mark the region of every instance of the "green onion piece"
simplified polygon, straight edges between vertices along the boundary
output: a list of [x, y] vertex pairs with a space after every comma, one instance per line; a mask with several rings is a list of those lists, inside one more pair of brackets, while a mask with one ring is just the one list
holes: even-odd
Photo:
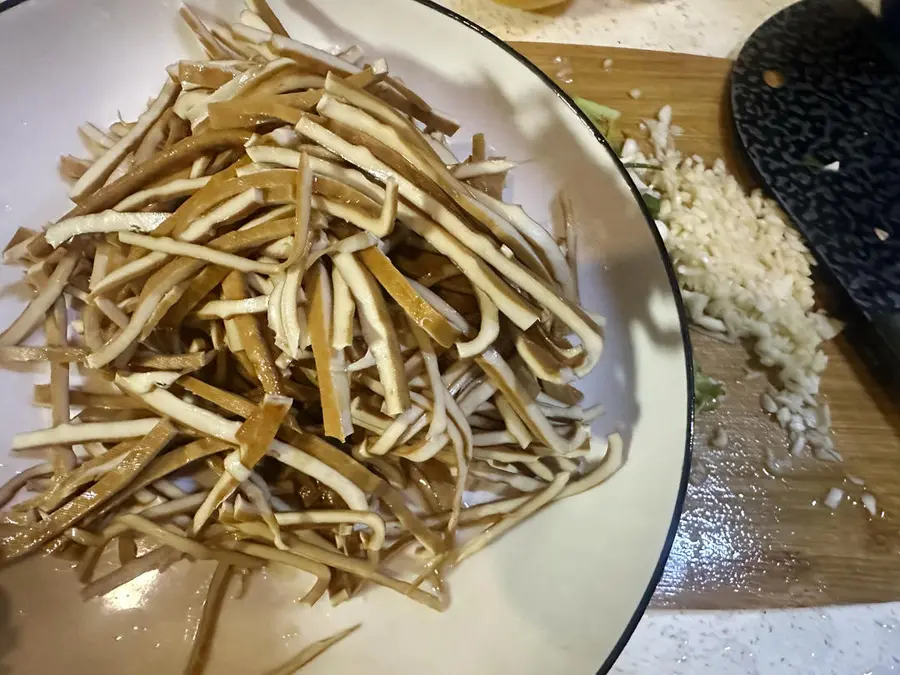
[[575, 97], [574, 100], [581, 110], [598, 126], [600, 121], [608, 122], [618, 120], [622, 114], [619, 111], [590, 100], [580, 97]]
[[643, 193], [641, 195], [645, 205], [653, 218], [656, 219], [659, 217], [660, 209], [660, 199], [649, 193]]
[[725, 393], [725, 389], [723, 383], [704, 374], [700, 368], [695, 365], [694, 370], [694, 394], [693, 394], [695, 409], [698, 414], [713, 410], [717, 407], [719, 400]]

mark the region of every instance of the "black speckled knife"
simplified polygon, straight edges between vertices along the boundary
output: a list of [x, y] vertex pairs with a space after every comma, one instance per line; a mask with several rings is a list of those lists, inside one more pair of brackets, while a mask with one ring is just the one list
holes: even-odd
[[900, 0], [884, 0], [880, 19], [854, 0], [803, 0], [774, 15], [748, 39], [734, 66], [731, 85], [733, 111], [737, 134], [761, 180], [803, 234], [821, 265], [830, 272], [874, 329], [895, 372], [900, 372], [900, 17]]

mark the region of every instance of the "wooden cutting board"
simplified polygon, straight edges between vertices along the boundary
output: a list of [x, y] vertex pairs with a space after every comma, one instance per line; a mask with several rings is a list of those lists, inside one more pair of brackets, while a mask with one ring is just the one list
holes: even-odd
[[[791, 467], [773, 472], [767, 465], [767, 451], [784, 457], [788, 440], [782, 430], [762, 412], [758, 401], [766, 380], [747, 376], [748, 355], [740, 345], [730, 345], [693, 333], [694, 356], [705, 372], [726, 382], [728, 397], [717, 410], [697, 417], [692, 475], [680, 529], [665, 573], [653, 600], [657, 607], [692, 609], [769, 608], [899, 600], [900, 596], [900, 412], [890, 392], [877, 382], [846, 337], [840, 336], [825, 348], [830, 361], [821, 386], [832, 411], [836, 447], [845, 459], [838, 464], [796, 459]], [[709, 162], [720, 156], [749, 189], [753, 181], [735, 143], [729, 108], [729, 60], [657, 52], [551, 44], [515, 43], [517, 48], [571, 93], [601, 102], [623, 112], [622, 130], [640, 140], [639, 120], [654, 116], [663, 104], [673, 105], [674, 122], [685, 130], [677, 145], [686, 155], [698, 154]], [[833, 511], [821, 504], [832, 486], [846, 490], [847, 498]], [[707, 441], [720, 425], [730, 439], [725, 449], [716, 449]], [[864, 490], [875, 497], [878, 515], [872, 518], [859, 500]], [[818, 281], [819, 300], [830, 295], [827, 282]], [[848, 478], [864, 481], [864, 488]]]

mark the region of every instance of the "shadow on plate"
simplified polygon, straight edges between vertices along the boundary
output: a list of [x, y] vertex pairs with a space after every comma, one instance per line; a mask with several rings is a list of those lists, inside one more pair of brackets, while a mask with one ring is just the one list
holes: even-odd
[[11, 617], [11, 610], [8, 595], [4, 589], [0, 588], [0, 675], [12, 675], [12, 670], [6, 661], [16, 645], [18, 631], [12, 626]]

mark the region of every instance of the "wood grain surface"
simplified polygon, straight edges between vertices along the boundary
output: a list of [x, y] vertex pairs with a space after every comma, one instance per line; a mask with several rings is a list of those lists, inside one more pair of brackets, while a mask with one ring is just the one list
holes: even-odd
[[[797, 458], [787, 466], [774, 466], [768, 457], [786, 457], [788, 440], [782, 430], [760, 410], [759, 400], [766, 379], [748, 375], [748, 357], [742, 346], [722, 343], [693, 333], [694, 356], [705, 372], [726, 382], [729, 395], [716, 411], [697, 418], [691, 482], [679, 531], [668, 565], [654, 598], [655, 607], [691, 609], [772, 608], [899, 600], [900, 596], [900, 420], [895, 392], [883, 387], [844, 335], [826, 346], [829, 364], [821, 387], [832, 411], [836, 447], [845, 459], [837, 464]], [[637, 124], [667, 103], [673, 106], [674, 122], [685, 130], [678, 143], [683, 153], [700, 155], [710, 162], [720, 156], [749, 189], [753, 182], [733, 138], [728, 100], [729, 60], [635, 50], [547, 44], [515, 43], [517, 48], [570, 92], [622, 110], [623, 131], [636, 138], [643, 138]], [[821, 504], [832, 486], [846, 490], [847, 498], [833, 511]], [[720, 426], [730, 439], [725, 449], [716, 449], [707, 441]], [[876, 498], [878, 515], [871, 517], [859, 500], [864, 490]], [[833, 295], [826, 281], [816, 282], [820, 299]], [[609, 71], [603, 68], [605, 59], [614, 60]], [[636, 100], [629, 93], [636, 88], [641, 94]], [[847, 478], [861, 479], [864, 487]]]

